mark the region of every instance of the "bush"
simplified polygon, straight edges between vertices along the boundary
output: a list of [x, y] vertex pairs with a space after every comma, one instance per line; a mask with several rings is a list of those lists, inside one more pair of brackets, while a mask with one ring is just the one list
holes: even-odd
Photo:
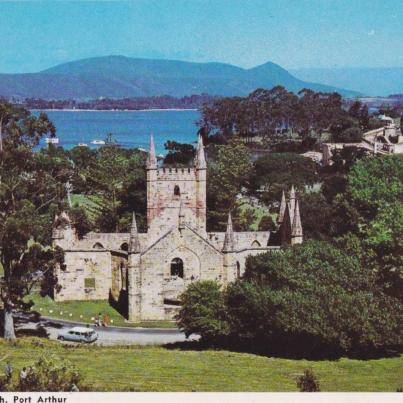
[[39, 391], [62, 392], [71, 391], [73, 388], [78, 386], [81, 380], [80, 374], [78, 372], [68, 361], [62, 360], [54, 356], [46, 357], [44, 356], [37, 361], [32, 367], [28, 367], [27, 376], [24, 380], [20, 378], [16, 386], [16, 390], [21, 391], [27, 391], [34, 392]]
[[303, 375], [298, 378], [297, 385], [300, 391], [303, 392], [319, 392], [320, 390], [319, 382], [314, 374], [312, 369], [305, 369]]
[[237, 337], [241, 345], [252, 346], [266, 352], [294, 356], [305, 356], [318, 357], [339, 355], [344, 353], [367, 354], [372, 351], [403, 345], [399, 328], [399, 316], [403, 311], [398, 301], [383, 294], [377, 289], [371, 272], [361, 267], [358, 260], [324, 241], [308, 241], [301, 245], [291, 247], [281, 252], [272, 252], [247, 258], [245, 275], [242, 280], [229, 285], [226, 292], [226, 310], [231, 334]]
[[225, 319], [225, 313], [224, 298], [218, 283], [214, 281], [206, 280], [192, 283], [181, 296], [181, 300], [182, 306], [176, 318], [178, 326], [185, 334], [187, 338], [190, 334], [196, 334], [200, 335], [203, 341], [210, 343], [214, 343], [224, 337], [228, 334], [228, 325]]

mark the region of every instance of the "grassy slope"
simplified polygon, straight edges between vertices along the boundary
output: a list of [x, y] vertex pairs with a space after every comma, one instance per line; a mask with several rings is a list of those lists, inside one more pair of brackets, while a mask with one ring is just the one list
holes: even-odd
[[275, 215], [271, 214], [269, 210], [267, 208], [263, 207], [256, 207], [252, 206], [246, 198], [244, 198], [239, 202], [240, 210], [243, 211], [248, 210], [252, 210], [252, 211], [254, 215], [254, 222], [250, 225], [250, 230], [254, 231], [258, 231], [259, 224], [263, 216], [267, 215], [271, 215], [274, 221], [275, 221], [276, 217]]
[[84, 208], [87, 214], [90, 221], [94, 223], [102, 210], [102, 198], [98, 196], [94, 195], [75, 194], [71, 194], [72, 205], [77, 205]]
[[91, 385], [91, 390], [170, 391], [297, 391], [296, 378], [306, 367], [312, 367], [319, 380], [322, 391], [393, 391], [402, 386], [403, 357], [364, 361], [344, 359], [336, 361], [319, 361], [293, 360], [263, 357], [250, 354], [208, 350], [204, 351], [191, 351], [169, 350], [159, 347], [147, 347], [133, 346], [127, 347], [65, 346], [44, 339], [19, 339], [14, 345], [0, 340], [0, 357], [7, 355], [15, 369], [15, 376], [22, 366], [32, 363], [42, 354], [54, 354], [67, 359], [76, 365], [82, 374], [86, 384]]
[[31, 310], [38, 311], [41, 315], [60, 319], [90, 323], [92, 317], [96, 318], [99, 313], [108, 315], [113, 322], [110, 324], [114, 326], [147, 327], [157, 327], [172, 328], [176, 327], [175, 323], [164, 321], [151, 321], [136, 323], [127, 323], [124, 317], [112, 307], [109, 305], [108, 301], [103, 300], [89, 301], [70, 301], [57, 303], [49, 297], [42, 298], [38, 294], [34, 293], [26, 298], [27, 301], [31, 299], [35, 304]]

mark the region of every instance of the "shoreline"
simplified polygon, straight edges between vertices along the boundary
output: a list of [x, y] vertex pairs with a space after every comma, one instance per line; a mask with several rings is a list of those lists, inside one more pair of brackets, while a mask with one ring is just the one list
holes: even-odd
[[28, 109], [31, 111], [35, 111], [58, 112], [127, 112], [157, 112], [166, 111], [170, 112], [179, 111], [199, 111], [195, 108], [183, 108], [149, 109], [136, 109], [131, 110], [123, 109], [51, 109], [45, 108], [43, 109]]

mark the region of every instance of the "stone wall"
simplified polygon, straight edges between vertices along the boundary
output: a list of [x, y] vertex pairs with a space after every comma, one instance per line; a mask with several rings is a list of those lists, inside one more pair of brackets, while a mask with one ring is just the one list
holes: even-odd
[[[171, 231], [156, 244], [141, 256], [141, 318], [146, 319], [160, 320], [168, 318], [172, 320], [171, 314], [176, 310], [166, 304], [164, 306], [164, 300], [176, 300], [191, 282], [202, 279], [221, 280], [223, 267], [223, 258], [221, 253], [186, 226], [183, 230], [175, 229]], [[180, 258], [183, 262], [183, 279], [171, 275], [171, 263], [174, 258]], [[171, 312], [169, 315], [164, 312]]]
[[91, 251], [85, 250], [80, 250], [65, 251], [65, 260], [66, 270], [57, 269], [58, 282], [62, 287], [60, 292], [55, 294], [55, 301], [80, 300], [103, 300], [109, 298], [109, 293], [112, 283], [111, 252], [104, 250], [95, 250]]

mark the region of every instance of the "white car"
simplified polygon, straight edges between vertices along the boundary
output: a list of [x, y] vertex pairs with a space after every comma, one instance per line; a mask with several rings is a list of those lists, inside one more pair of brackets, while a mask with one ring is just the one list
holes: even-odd
[[58, 340], [64, 341], [74, 341], [84, 343], [90, 343], [95, 342], [98, 338], [98, 334], [92, 329], [88, 327], [74, 327], [62, 332], [58, 336]]

